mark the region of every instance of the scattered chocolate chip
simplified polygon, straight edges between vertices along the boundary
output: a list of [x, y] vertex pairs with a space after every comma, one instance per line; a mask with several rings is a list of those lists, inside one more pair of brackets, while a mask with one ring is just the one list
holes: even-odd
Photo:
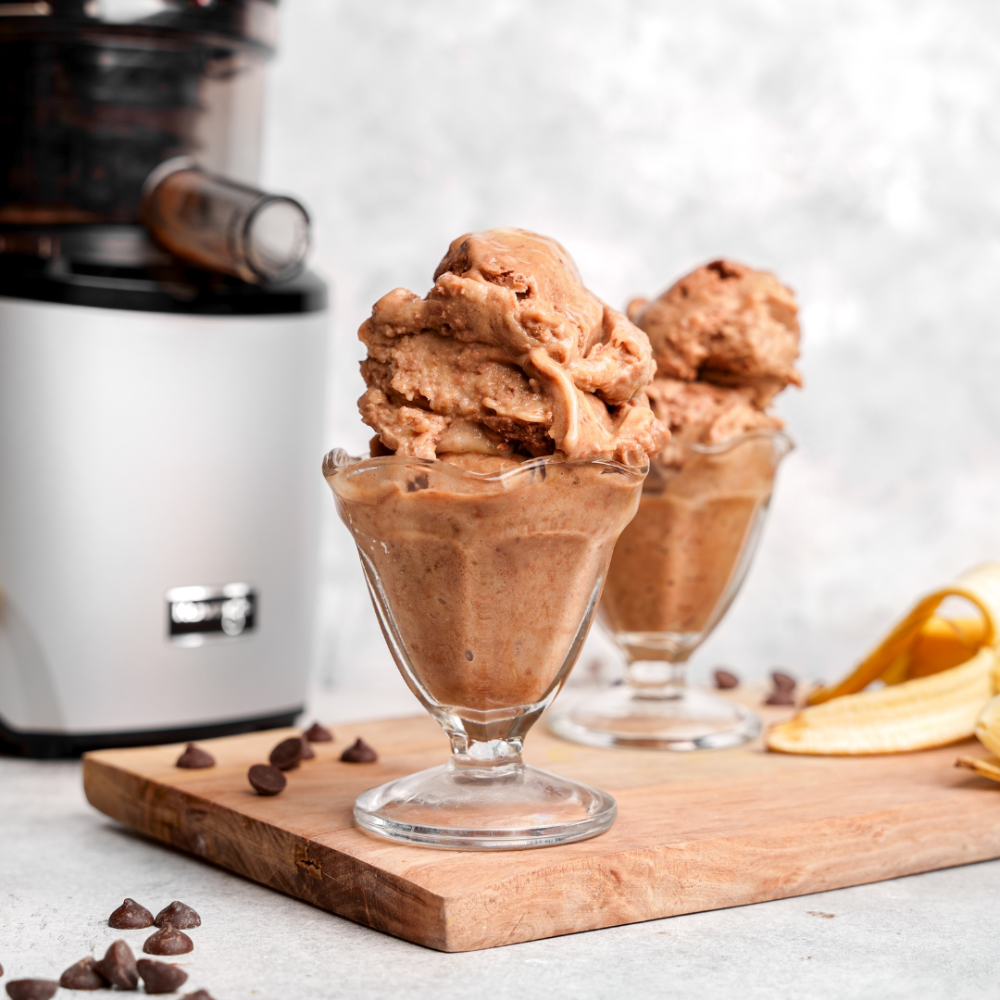
[[257, 764], [250, 767], [248, 774], [248, 779], [251, 785], [257, 793], [263, 796], [271, 796], [280, 793], [286, 786], [287, 780], [284, 774], [277, 768], [269, 764]]
[[198, 769], [209, 768], [215, 766], [216, 762], [214, 757], [206, 751], [196, 746], [192, 743], [189, 743], [186, 749], [177, 760], [175, 766], [179, 768], [190, 769]]
[[739, 678], [734, 674], [724, 669], [717, 669], [714, 673], [715, 686], [719, 689], [732, 689], [738, 687], [739, 683]]
[[172, 992], [180, 987], [188, 978], [188, 973], [177, 965], [146, 959], [140, 959], [138, 963], [138, 973], [143, 978], [146, 994], [159, 994]]
[[184, 930], [201, 926], [201, 919], [198, 913], [191, 907], [179, 901], [175, 900], [157, 914], [154, 922], [157, 927], [161, 928], [172, 927], [179, 930]]
[[135, 957], [127, 943], [123, 940], [117, 940], [109, 947], [103, 959], [95, 963], [95, 969], [104, 979], [123, 990], [133, 990], [137, 988], [138, 982], [138, 976]]
[[303, 754], [302, 759], [303, 761], [315, 759], [316, 755], [309, 741], [303, 738], [302, 742], [303, 744]]
[[59, 987], [71, 990], [94, 990], [107, 988], [109, 984], [107, 980], [97, 971], [95, 958], [88, 956], [66, 969], [62, 974], [59, 981]]
[[341, 755], [340, 760], [344, 762], [359, 763], [367, 763], [377, 761], [377, 754], [375, 750], [367, 744], [359, 737], [353, 745], [346, 749]]
[[324, 742], [333, 742], [334, 738], [333, 734], [329, 729], [316, 722], [303, 734], [305, 739], [311, 743]]
[[777, 690], [769, 694], [764, 703], [768, 705], [777, 706], [791, 706], [795, 705], [795, 700], [793, 692], [785, 690]]
[[182, 931], [168, 924], [150, 936], [143, 944], [143, 951], [148, 954], [159, 955], [176, 955], [185, 954], [192, 951], [194, 947], [191, 938]]
[[779, 671], [775, 671], [771, 675], [774, 686], [777, 691], [794, 691], [797, 685], [797, 681], [789, 675]]
[[118, 929], [139, 929], [148, 927], [153, 925], [153, 915], [149, 910], [137, 903], [134, 899], [126, 898], [121, 906], [114, 910], [108, 921], [109, 926]]
[[55, 993], [59, 987], [58, 983], [54, 981], [38, 979], [22, 979], [9, 981], [6, 985], [6, 991], [11, 1000], [49, 1000]]
[[464, 655], [465, 655], [466, 660], [470, 662], [474, 660], [474, 653], [470, 650], [466, 650]]
[[292, 737], [279, 743], [271, 752], [269, 759], [271, 765], [282, 771], [290, 770], [298, 766], [303, 757], [306, 741], [298, 737]]
[[192, 993], [186, 994], [182, 996], [181, 1000], [215, 1000], [208, 992], [207, 990], [201, 989]]

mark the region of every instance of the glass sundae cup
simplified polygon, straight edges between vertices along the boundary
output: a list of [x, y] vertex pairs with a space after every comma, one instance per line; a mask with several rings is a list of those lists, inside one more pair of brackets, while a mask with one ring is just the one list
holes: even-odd
[[728, 609], [744, 578], [761, 532], [779, 462], [794, 446], [784, 432], [757, 429], [712, 446], [673, 440], [651, 464], [636, 517], [624, 530], [614, 552], [600, 610], [601, 622], [615, 640], [626, 661], [626, 677], [622, 683], [560, 703], [549, 716], [550, 729], [564, 738], [594, 746], [637, 746], [668, 750], [718, 749], [746, 743], [760, 732], [760, 719], [747, 709], [686, 683], [686, 662], [693, 651], [705, 640]]
[[606, 830], [614, 821], [617, 806], [608, 794], [523, 764], [521, 756], [523, 737], [559, 691], [578, 655], [593, 620], [615, 542], [637, 508], [645, 472], [610, 461], [559, 461], [550, 457], [519, 462], [496, 460], [488, 471], [472, 471], [444, 461], [395, 456], [359, 460], [335, 449], [324, 459], [324, 474], [333, 491], [340, 516], [353, 534], [384, 637], [408, 686], [452, 740], [449, 762], [366, 791], [356, 799], [354, 815], [361, 828], [383, 837], [442, 848], [481, 849], [537, 847], [587, 838]]

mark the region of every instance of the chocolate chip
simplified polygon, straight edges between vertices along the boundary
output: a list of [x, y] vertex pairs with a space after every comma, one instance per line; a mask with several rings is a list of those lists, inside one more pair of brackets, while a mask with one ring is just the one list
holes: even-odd
[[109, 947], [104, 957], [94, 965], [101, 976], [112, 984], [124, 990], [133, 990], [137, 988], [138, 982], [138, 976], [135, 957], [127, 943], [123, 940], [117, 940]]
[[140, 959], [138, 963], [138, 972], [144, 981], [146, 994], [158, 994], [172, 992], [181, 986], [188, 978], [188, 973], [177, 965], [146, 959]]
[[151, 912], [131, 898], [126, 898], [121, 906], [114, 910], [108, 921], [109, 926], [118, 929], [139, 929], [148, 927], [153, 925], [153, 916]]
[[58, 983], [54, 981], [38, 979], [23, 979], [10, 981], [6, 985], [6, 990], [11, 1000], [49, 1000], [55, 993], [59, 987]]
[[470, 662], [474, 660], [474, 653], [470, 650], [466, 650], [464, 655], [465, 655], [466, 660]]
[[192, 993], [186, 994], [182, 996], [181, 1000], [215, 1000], [208, 992], [207, 990], [201, 989]]
[[286, 787], [287, 781], [284, 775], [279, 769], [268, 764], [257, 764], [250, 767], [248, 773], [248, 779], [251, 785], [257, 793], [263, 796], [270, 796], [278, 794]]
[[270, 764], [282, 771], [290, 770], [298, 766], [303, 757], [304, 748], [306, 741], [298, 737], [292, 737], [279, 743], [272, 751], [269, 758]]
[[62, 974], [59, 981], [59, 987], [71, 990], [94, 990], [108, 988], [108, 981], [97, 971], [95, 958], [88, 956], [66, 969]]
[[797, 681], [789, 675], [779, 671], [775, 671], [771, 675], [774, 686], [777, 691], [794, 691], [797, 685]]
[[344, 762], [357, 763], [367, 763], [377, 761], [377, 754], [375, 750], [367, 744], [359, 737], [353, 745], [346, 749], [341, 755], [340, 760]]
[[154, 922], [157, 927], [164, 928], [169, 926], [179, 930], [184, 930], [201, 926], [201, 919], [199, 915], [193, 908], [179, 901], [175, 900], [157, 914]]
[[334, 738], [333, 734], [329, 729], [316, 722], [303, 734], [305, 739], [311, 743], [326, 742], [333, 742]]
[[146, 940], [143, 945], [143, 951], [148, 954], [159, 955], [176, 955], [185, 954], [192, 951], [194, 947], [191, 938], [182, 931], [168, 924], [157, 931]]
[[724, 669], [717, 669], [714, 673], [715, 686], [719, 689], [732, 689], [738, 687], [739, 683], [739, 678], [734, 674]]
[[765, 704], [776, 706], [790, 706], [795, 705], [795, 699], [792, 691], [784, 690], [776, 690], [770, 694], [765, 700]]
[[214, 757], [206, 751], [196, 746], [192, 743], [189, 743], [185, 751], [177, 760], [175, 766], [179, 768], [190, 769], [198, 769], [209, 768], [215, 766], [216, 762]]

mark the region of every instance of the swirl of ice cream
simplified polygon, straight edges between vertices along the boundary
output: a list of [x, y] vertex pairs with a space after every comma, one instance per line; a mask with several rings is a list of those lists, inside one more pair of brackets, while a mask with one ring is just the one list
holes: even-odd
[[656, 369], [647, 335], [586, 289], [569, 254], [557, 241], [519, 229], [494, 229], [457, 238], [434, 273], [435, 284], [425, 298], [399, 288], [382, 297], [358, 332], [369, 353], [361, 368], [368, 389], [358, 402], [363, 420], [376, 431], [383, 447], [396, 454], [427, 458], [458, 455], [533, 456], [560, 453], [570, 460], [608, 458], [636, 467], [661, 450], [669, 435], [651, 411], [644, 391]]
[[654, 412], [679, 439], [714, 444], [754, 429], [783, 427], [782, 420], [764, 411], [776, 395], [789, 384], [802, 385], [801, 377], [793, 364], [799, 353], [800, 331], [794, 294], [772, 274], [722, 259], [695, 269], [654, 300], [636, 299], [628, 306], [628, 315], [650, 338], [658, 375], [647, 391]]

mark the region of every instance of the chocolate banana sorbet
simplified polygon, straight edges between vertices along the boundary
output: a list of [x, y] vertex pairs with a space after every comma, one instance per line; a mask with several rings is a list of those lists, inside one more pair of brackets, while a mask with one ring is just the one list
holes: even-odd
[[435, 284], [424, 299], [399, 288], [380, 299], [358, 333], [369, 352], [361, 367], [368, 390], [358, 403], [364, 421], [377, 432], [382, 448], [397, 454], [425, 458], [477, 455], [516, 457], [560, 454], [571, 460], [607, 458], [637, 467], [661, 449], [667, 437], [649, 408], [644, 391], [655, 371], [648, 339], [626, 317], [607, 306], [585, 288], [571, 257], [556, 241], [523, 230], [496, 229], [456, 239], [434, 273]]
[[790, 384], [803, 384], [793, 364], [799, 353], [800, 332], [794, 295], [771, 274], [727, 261], [716, 261], [692, 271], [652, 302], [641, 299], [629, 303], [628, 316], [649, 335], [658, 373], [646, 391], [655, 415], [671, 429], [672, 440], [655, 460], [645, 483], [638, 514], [621, 535], [610, 570], [601, 613], [618, 634], [650, 632], [694, 633], [704, 630], [723, 610], [753, 524], [770, 497], [775, 464], [773, 443], [752, 431], [783, 428], [782, 420], [766, 410], [776, 394]]
[[361, 368], [369, 389], [358, 402], [364, 421], [377, 431], [372, 453], [412, 457], [412, 464], [379, 463], [327, 473], [343, 517], [351, 527], [369, 576], [386, 595], [395, 631], [419, 686], [429, 701], [481, 711], [541, 702], [576, 658], [575, 641], [584, 635], [616, 538], [634, 513], [648, 456], [662, 450], [669, 436], [648, 405], [644, 389], [655, 371], [647, 335], [587, 291], [568, 253], [556, 241], [521, 230], [503, 229], [467, 235], [453, 242], [425, 299], [399, 288], [380, 299], [358, 333], [369, 349]]

